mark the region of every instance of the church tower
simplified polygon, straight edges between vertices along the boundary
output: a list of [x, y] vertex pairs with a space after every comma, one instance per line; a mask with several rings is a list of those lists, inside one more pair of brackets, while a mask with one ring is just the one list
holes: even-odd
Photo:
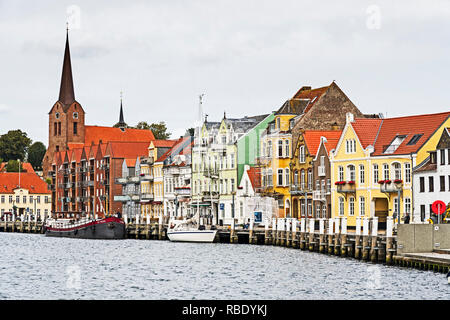
[[69, 43], [68, 30], [67, 28], [65, 49], [62, 72], [60, 87], [59, 97], [58, 101], [54, 104], [49, 113], [49, 124], [48, 131], [49, 135], [48, 148], [43, 160], [43, 168], [44, 176], [47, 176], [47, 172], [50, 170], [55, 152], [68, 150], [71, 144], [84, 144], [85, 140], [85, 113], [81, 105], [75, 99]]

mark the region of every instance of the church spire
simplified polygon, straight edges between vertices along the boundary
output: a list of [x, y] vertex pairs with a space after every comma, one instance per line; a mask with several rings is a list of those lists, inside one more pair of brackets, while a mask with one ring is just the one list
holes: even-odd
[[124, 121], [123, 111], [122, 98], [122, 91], [121, 93], [120, 108], [119, 123], [118, 122], [119, 128], [125, 128], [127, 126], [125, 122]]
[[67, 26], [66, 37], [66, 41], [64, 58], [59, 96], [59, 100], [63, 105], [67, 107], [75, 101], [73, 81], [71, 63], [69, 43], [68, 32], [68, 28]]

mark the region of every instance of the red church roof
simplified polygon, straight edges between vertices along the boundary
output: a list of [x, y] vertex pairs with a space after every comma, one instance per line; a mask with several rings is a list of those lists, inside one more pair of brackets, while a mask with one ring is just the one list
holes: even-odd
[[103, 144], [112, 141], [124, 141], [145, 142], [149, 142], [155, 139], [153, 134], [151, 130], [133, 129], [127, 128], [123, 131], [119, 128], [108, 127], [94, 126], [85, 126], [85, 144], [89, 145], [93, 144], [99, 144], [101, 140]]

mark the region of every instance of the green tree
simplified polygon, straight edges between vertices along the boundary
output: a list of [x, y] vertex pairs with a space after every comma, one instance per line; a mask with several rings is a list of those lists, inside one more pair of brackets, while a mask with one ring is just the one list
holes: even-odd
[[195, 129], [193, 128], [188, 128], [186, 131], [186, 135], [193, 136], [195, 135]]
[[27, 160], [32, 166], [35, 170], [41, 170], [42, 168], [42, 161], [44, 156], [46, 152], [46, 148], [44, 144], [42, 142], [36, 141], [38, 142], [34, 142], [29, 148], [28, 151]]
[[[119, 122], [117, 123], [112, 127], [116, 128], [119, 128], [120, 127], [120, 123]], [[125, 127], [126, 128], [134, 128], [132, 127], [131, 127], [126, 124]]]
[[[19, 172], [19, 162], [16, 160], [9, 160], [7, 164], [6, 165], [6, 172]], [[22, 162], [20, 162], [20, 171], [23, 172]]]
[[163, 122], [156, 123], [152, 123], [149, 127], [150, 130], [152, 131], [155, 138], [155, 139], [162, 140], [169, 139], [171, 135], [171, 133], [167, 132], [167, 128], [165, 122], [161, 121]]
[[150, 130], [151, 126], [146, 122], [144, 121], [142, 121], [138, 123], [135, 128], [138, 129]]
[[0, 158], [3, 158], [4, 161], [15, 160], [19, 159], [23, 161], [32, 142], [31, 138], [28, 138], [27, 134], [19, 129], [15, 130], [11, 130], [7, 133], [0, 136]]

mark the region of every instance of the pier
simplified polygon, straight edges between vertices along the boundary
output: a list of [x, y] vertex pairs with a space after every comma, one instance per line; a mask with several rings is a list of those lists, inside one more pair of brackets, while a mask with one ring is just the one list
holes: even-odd
[[[367, 262], [399, 266], [446, 273], [450, 270], [450, 249], [431, 249], [426, 252], [417, 252], [401, 242], [398, 242], [398, 235], [391, 216], [387, 218], [386, 230], [378, 230], [378, 218], [356, 218], [356, 227], [350, 229], [347, 225], [347, 218], [315, 219], [274, 218], [257, 225], [251, 220], [247, 229], [233, 224], [229, 226], [217, 226], [218, 231], [215, 242], [222, 243], [265, 245], [280, 246], [338, 256], [345, 258], [352, 258]], [[151, 240], [167, 240], [168, 221], [164, 221], [163, 217], [155, 218], [148, 217], [141, 220], [139, 216], [131, 221], [124, 217], [126, 228], [126, 237], [130, 239]], [[19, 219], [15, 221], [0, 221], [0, 232], [14, 232], [43, 234], [43, 221], [23, 221]], [[414, 227], [416, 225], [400, 225], [400, 234]], [[430, 225], [421, 225], [420, 228], [439, 229]], [[407, 235], [411, 238], [411, 230]]]

